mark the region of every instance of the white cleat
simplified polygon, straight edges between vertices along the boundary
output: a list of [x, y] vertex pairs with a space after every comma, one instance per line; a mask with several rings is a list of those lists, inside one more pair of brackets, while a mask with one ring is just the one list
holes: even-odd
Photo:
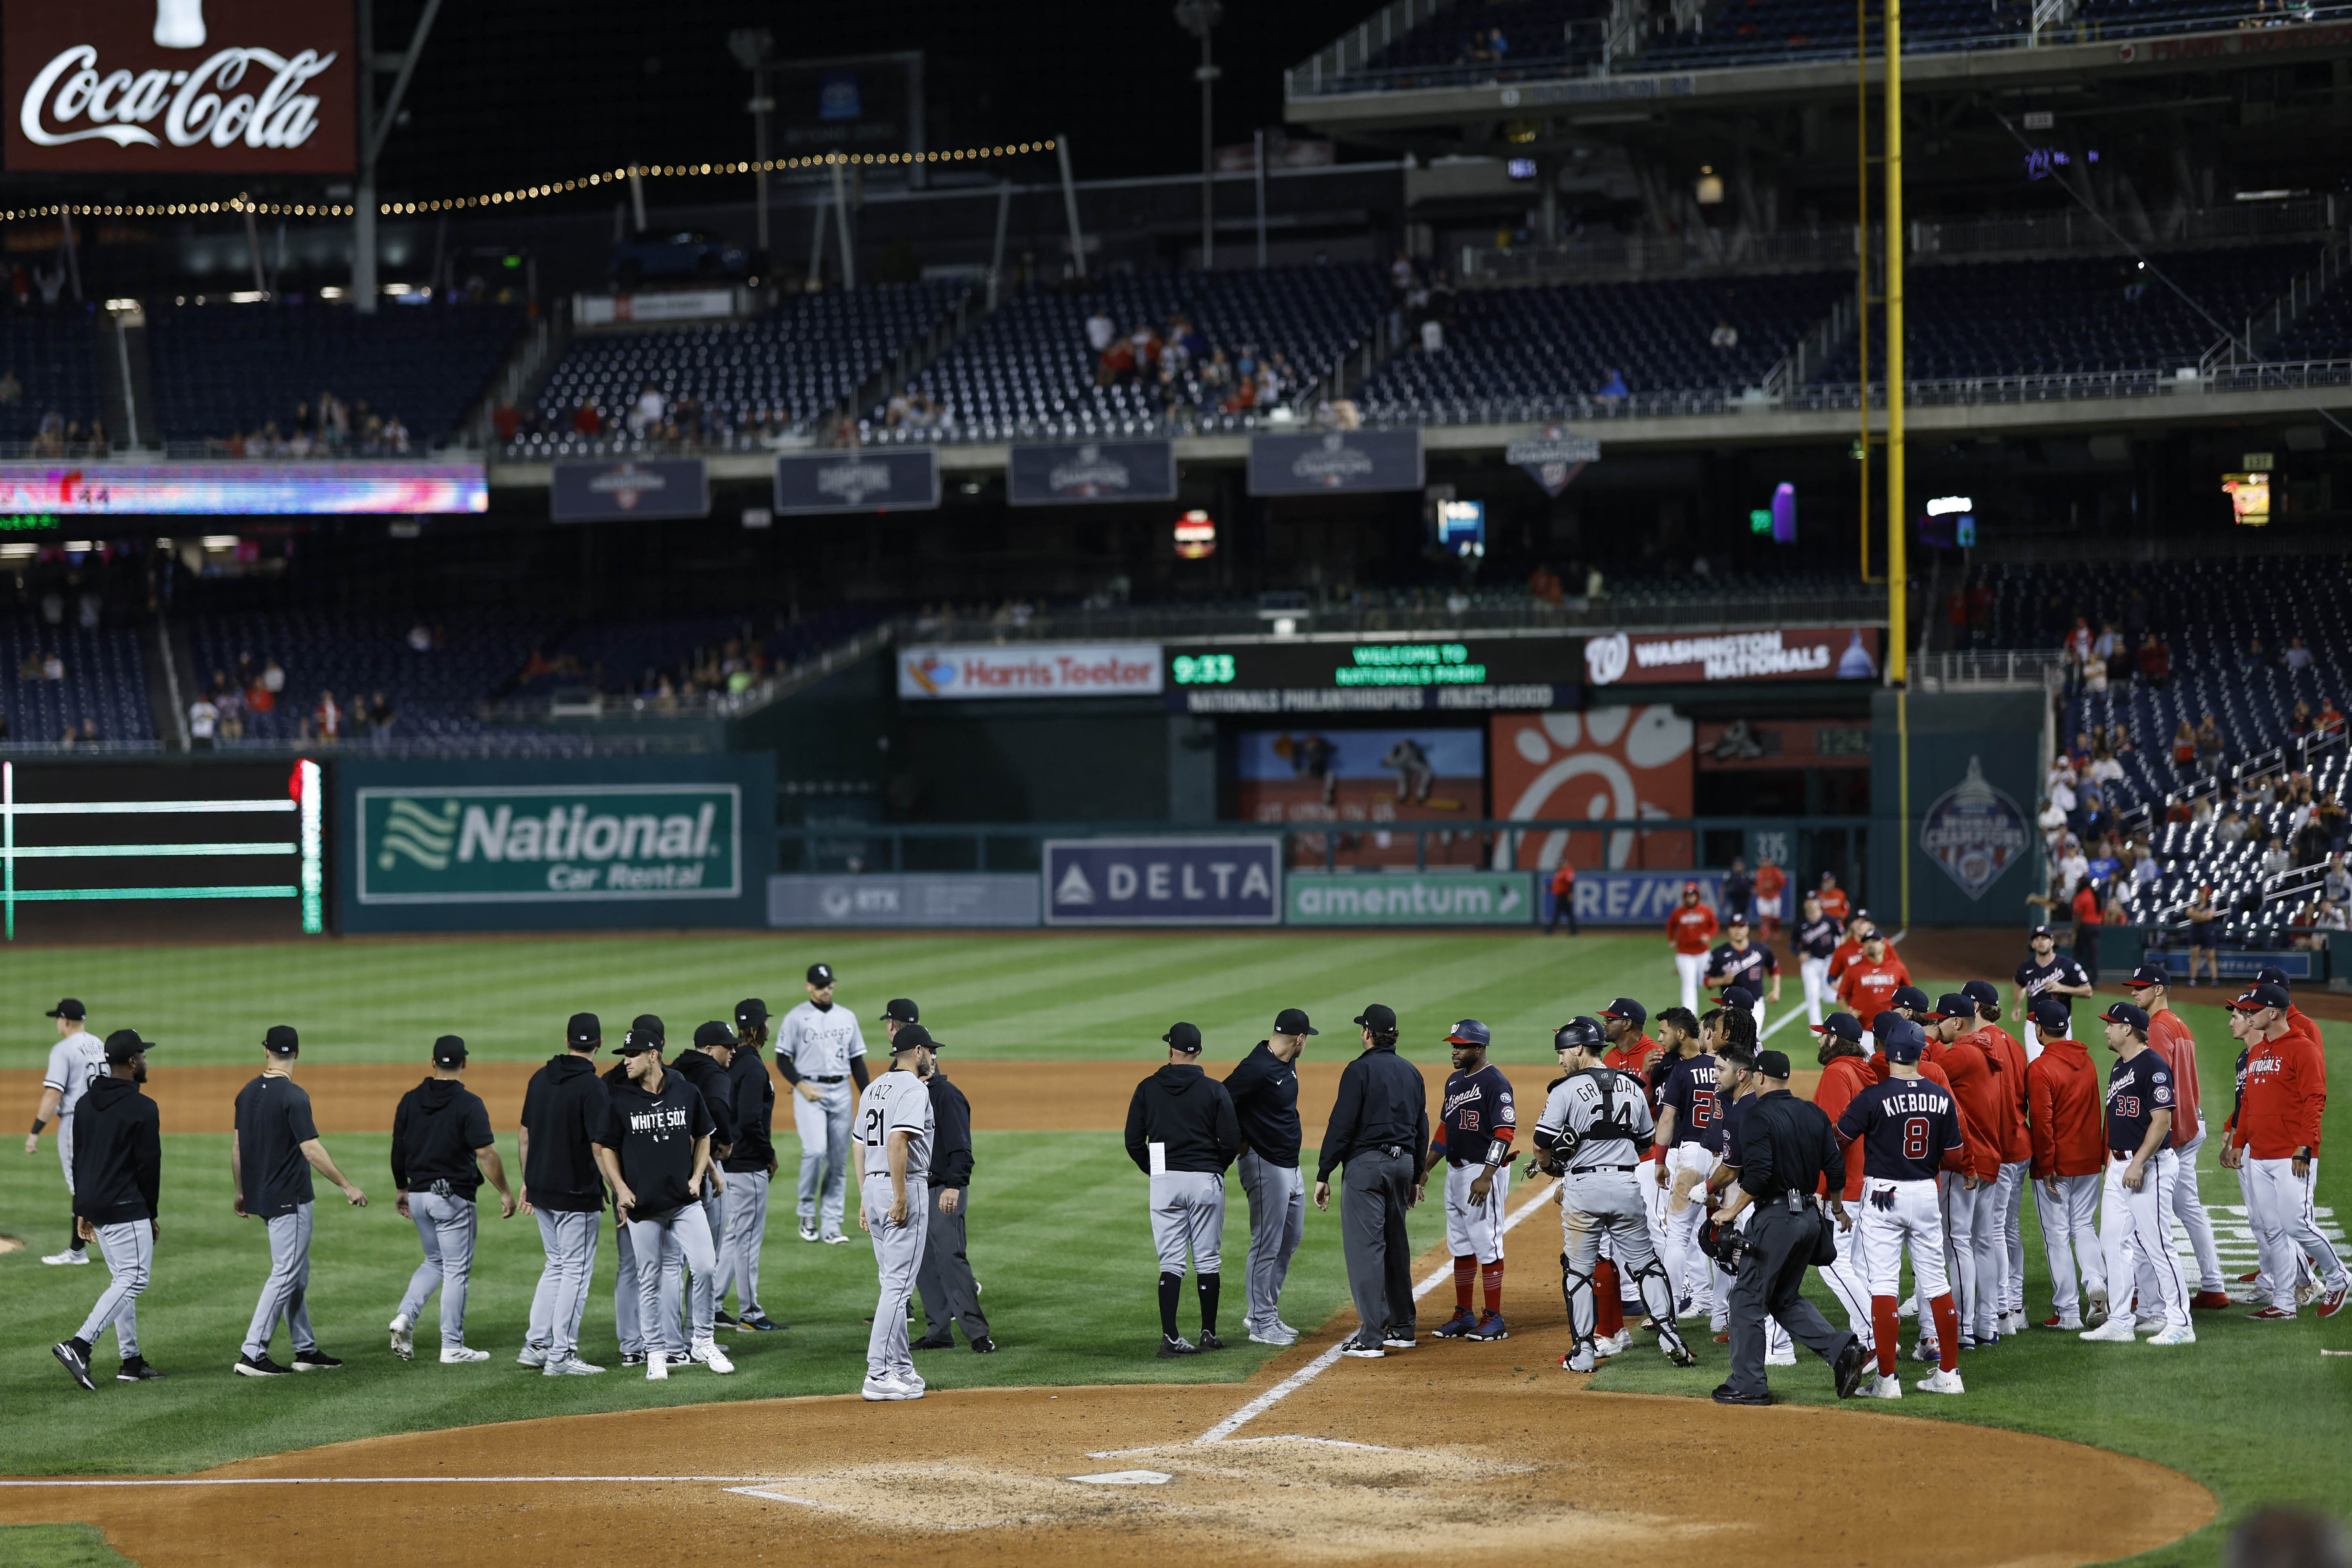
[[2168, 1328], [2153, 1336], [2147, 1342], [2153, 1345], [2168, 1346], [2192, 1344], [2198, 1341], [2193, 1328], [2185, 1325], [2178, 1328]]
[[814, 1243], [819, 1240], [818, 1227], [814, 1222], [803, 1221], [799, 1226], [800, 1239], [804, 1242]]
[[559, 1360], [547, 1361], [542, 1369], [542, 1376], [551, 1377], [595, 1375], [606, 1371], [603, 1366], [586, 1363], [576, 1356], [568, 1356]]
[[2084, 1341], [2095, 1342], [2133, 1342], [2136, 1338], [2135, 1328], [2131, 1319], [2112, 1316], [2097, 1328], [2083, 1331], [2078, 1337]]
[[543, 1368], [551, 1363], [548, 1350], [527, 1343], [516, 1357], [517, 1363], [528, 1367]]
[[1276, 1333], [1265, 1333], [1254, 1329], [1249, 1331], [1247, 1336], [1250, 1342], [1279, 1347], [1286, 1347], [1295, 1343], [1297, 1336]]
[[389, 1322], [389, 1342], [392, 1352], [404, 1361], [413, 1360], [414, 1352], [413, 1323], [405, 1314], [396, 1314]]
[[1769, 1366], [1793, 1366], [1797, 1364], [1797, 1358], [1793, 1346], [1780, 1351], [1769, 1352], [1765, 1359], [1765, 1364]]
[[918, 1399], [924, 1396], [924, 1388], [888, 1378], [877, 1379], [869, 1377], [864, 1381], [861, 1390], [861, 1397], [869, 1402], [890, 1402]]
[[1596, 1352], [1602, 1357], [1612, 1357], [1626, 1352], [1632, 1345], [1632, 1331], [1621, 1330], [1615, 1334], [1596, 1342]]
[[1904, 1300], [1897, 1307], [1898, 1317], [1905, 1319], [1915, 1319], [1918, 1316], [1919, 1307], [1915, 1296]]
[[669, 1375], [666, 1353], [659, 1352], [649, 1352], [646, 1356], [646, 1376], [648, 1381], [666, 1381]]
[[1874, 1376], [1855, 1391], [1858, 1397], [1895, 1400], [1898, 1400], [1903, 1396], [1900, 1378], [1894, 1374]]
[[1956, 1369], [1951, 1371], [1939, 1370], [1935, 1373], [1916, 1381], [1916, 1386], [1923, 1392], [1942, 1394], [1960, 1394], [1966, 1392], [1960, 1373]]
[[441, 1347], [438, 1359], [444, 1364], [456, 1364], [483, 1362], [491, 1358], [488, 1351], [459, 1345]]
[[87, 1252], [69, 1248], [58, 1254], [44, 1256], [40, 1260], [45, 1266], [85, 1266], [89, 1260]]
[[835, 1234], [819, 1237], [823, 1244], [836, 1246], [848, 1244], [851, 1238], [845, 1234]]
[[689, 1361], [705, 1364], [715, 1373], [727, 1374], [734, 1372], [734, 1364], [725, 1352], [716, 1345], [715, 1340], [705, 1340], [695, 1342], [689, 1350]]

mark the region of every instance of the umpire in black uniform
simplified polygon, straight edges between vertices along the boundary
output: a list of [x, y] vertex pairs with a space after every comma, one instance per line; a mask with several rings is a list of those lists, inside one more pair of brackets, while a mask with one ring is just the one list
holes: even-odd
[[[933, 1070], [925, 1081], [932, 1104], [935, 1123], [929, 1185], [932, 1204], [916, 1283], [927, 1320], [926, 1333], [912, 1343], [915, 1350], [949, 1349], [953, 1347], [955, 1325], [961, 1323], [972, 1352], [992, 1354], [997, 1350], [979, 1302], [979, 1289], [968, 1259], [966, 1223], [974, 1159], [969, 1100], [939, 1067], [935, 1054]], [[890, 1004], [890, 1012], [915, 1013], [914, 1004], [901, 999]], [[945, 1044], [932, 1038], [934, 1054]], [[894, 1039], [898, 1024], [890, 1025]]]
[[[1833, 1366], [1838, 1397], [1853, 1397], [1863, 1372], [1864, 1352], [1856, 1335], [1835, 1329], [1801, 1292], [1807, 1269], [1823, 1251], [1834, 1258], [1822, 1228], [1831, 1222], [1814, 1195], [1825, 1178], [1836, 1225], [1852, 1228], [1840, 1198], [1846, 1179], [1843, 1150], [1827, 1116], [1813, 1103], [1790, 1094], [1790, 1058], [1779, 1050], [1764, 1050], [1756, 1058], [1761, 1090], [1747, 1103], [1739, 1127], [1740, 1154], [1736, 1194], [1716, 1217], [1718, 1235], [1741, 1247], [1730, 1300], [1731, 1375], [1712, 1393], [1717, 1404], [1766, 1405], [1772, 1403], [1765, 1373], [1766, 1314]], [[1743, 1208], [1755, 1208], [1743, 1237], [1731, 1225]]]
[[1411, 1276], [1412, 1257], [1404, 1214], [1423, 1195], [1420, 1153], [1430, 1142], [1426, 1085], [1419, 1069], [1395, 1054], [1398, 1023], [1391, 1008], [1374, 1003], [1353, 1021], [1360, 1026], [1362, 1052], [1344, 1068], [1320, 1152], [1314, 1197], [1318, 1210], [1328, 1209], [1329, 1176], [1334, 1167], [1346, 1166], [1342, 1203], [1343, 1242], [1351, 1294], [1361, 1322], [1342, 1353], [1370, 1359], [1414, 1347], [1417, 1317]]

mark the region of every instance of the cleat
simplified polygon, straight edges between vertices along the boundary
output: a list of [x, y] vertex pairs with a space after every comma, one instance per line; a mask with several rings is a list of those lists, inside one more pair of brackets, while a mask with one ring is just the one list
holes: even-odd
[[1560, 1361], [1562, 1370], [1580, 1374], [1589, 1374], [1596, 1370], [1597, 1362], [1593, 1352], [1589, 1349], [1582, 1349], [1563, 1356]]
[[2148, 1342], [2153, 1345], [2173, 1346], [2196, 1343], [2197, 1336], [2192, 1327], [2183, 1325], [2176, 1328], [2168, 1328], [2151, 1338]]
[[1382, 1359], [1389, 1353], [1379, 1343], [1370, 1343], [1352, 1338], [1343, 1343], [1340, 1352], [1343, 1356], [1355, 1359]]
[[1198, 1349], [1203, 1352], [1222, 1350], [1225, 1347], [1221, 1336], [1211, 1331], [1203, 1330], [1198, 1341]]
[[489, 1359], [489, 1352], [458, 1345], [442, 1347], [438, 1356], [442, 1364], [457, 1364], [482, 1362]]
[[1714, 1402], [1724, 1405], [1757, 1406], [1769, 1406], [1773, 1402], [1773, 1396], [1768, 1392], [1751, 1394], [1735, 1393], [1727, 1383], [1717, 1386], [1712, 1393]]
[[978, 1339], [971, 1341], [969, 1347], [974, 1353], [988, 1354], [996, 1353], [999, 1348], [990, 1336], [984, 1335]]
[[661, 1352], [650, 1352], [646, 1358], [646, 1376], [648, 1381], [665, 1381], [669, 1376], [666, 1353]]
[[919, 1399], [924, 1396], [926, 1391], [923, 1386], [887, 1378], [878, 1379], [868, 1376], [861, 1386], [861, 1397], [869, 1402], [891, 1402]]
[[1890, 1374], [1867, 1377], [1855, 1391], [1855, 1397], [1896, 1400], [1902, 1398], [1902, 1384], [1899, 1377]]
[[715, 1310], [714, 1315], [714, 1329], [722, 1329], [732, 1330], [740, 1326], [737, 1320], [723, 1310]]
[[804, 1242], [815, 1243], [820, 1239], [817, 1225], [814, 1221], [803, 1220], [799, 1226], [799, 1238]]
[[2078, 1337], [2084, 1341], [2095, 1342], [2132, 1342], [2136, 1337], [2135, 1328], [2130, 1318], [2112, 1317], [2097, 1328], [2083, 1331]]
[[845, 1245], [851, 1240], [845, 1234], [834, 1234], [822, 1237], [818, 1239], [824, 1245], [832, 1246]]
[[2352, 1283], [2336, 1288], [2320, 1300], [2316, 1314], [2319, 1318], [2326, 1319], [2332, 1318], [2343, 1310], [2347, 1303], [2347, 1296], [2352, 1296]]
[[391, 1352], [404, 1361], [413, 1360], [414, 1352], [413, 1324], [405, 1313], [394, 1315], [389, 1324], [389, 1340]]
[[1443, 1340], [1464, 1339], [1472, 1337], [1478, 1324], [1477, 1316], [1468, 1309], [1458, 1309], [1446, 1321], [1433, 1331], [1434, 1337]]
[[85, 1266], [89, 1260], [87, 1251], [69, 1249], [57, 1254], [45, 1256], [40, 1258], [41, 1263], [49, 1266]]
[[1198, 1346], [1180, 1336], [1170, 1337], [1164, 1335], [1157, 1355], [1158, 1360], [1194, 1355], [1199, 1353]]
[[1964, 1383], [1958, 1370], [1939, 1371], [1930, 1376], [1917, 1380], [1915, 1385], [1923, 1392], [1943, 1394], [1959, 1394], [1965, 1393]]
[[2080, 1331], [2085, 1325], [2080, 1317], [2054, 1313], [2051, 1318], [2042, 1321], [2038, 1326], [2045, 1330]]
[[646, 1361], [646, 1353], [641, 1352], [625, 1352], [621, 1356], [619, 1364], [625, 1368], [635, 1368], [644, 1366]]
[[2200, 1290], [2191, 1297], [2189, 1305], [2192, 1310], [2225, 1310], [2233, 1304], [2224, 1291], [2217, 1290]]
[[1858, 1339], [1850, 1339], [1833, 1363], [1834, 1387], [1839, 1399], [1853, 1398], [1862, 1379], [1864, 1362], [1864, 1348]]
[[2086, 1321], [2102, 1320], [2111, 1315], [2110, 1302], [2106, 1293], [2103, 1290], [2090, 1292], [2089, 1303], [2084, 1314]]
[[736, 1325], [739, 1330], [761, 1332], [772, 1332], [783, 1331], [788, 1326], [774, 1321], [761, 1313], [739, 1319]]
[[88, 1356], [73, 1342], [63, 1342], [51, 1345], [52, 1353], [84, 1391], [94, 1391], [95, 1385], [89, 1373]]
[[297, 1350], [291, 1364], [293, 1371], [299, 1373], [339, 1368], [344, 1364], [342, 1361], [320, 1351], [314, 1346], [308, 1351]]
[[559, 1359], [548, 1361], [542, 1368], [542, 1376], [549, 1377], [595, 1375], [606, 1371], [604, 1367], [586, 1363], [574, 1354]]
[[733, 1362], [723, 1350], [717, 1346], [714, 1340], [703, 1340], [693, 1345], [689, 1352], [689, 1360], [707, 1365], [712, 1373], [722, 1375], [730, 1373], [735, 1370]]
[[2308, 1305], [2321, 1295], [2319, 1285], [2315, 1281], [2306, 1279], [2297, 1284], [2294, 1294], [2297, 1306]]
[[1248, 1331], [1249, 1342], [1281, 1347], [1286, 1347], [1296, 1342], [1296, 1336], [1286, 1336], [1279, 1333], [1268, 1333], [1254, 1329]]
[[1916, 1318], [1920, 1312], [1916, 1297], [1906, 1297], [1898, 1306], [1897, 1312], [1899, 1318], [1908, 1319]]
[[1797, 1358], [1794, 1348], [1790, 1347], [1776, 1351], [1769, 1351], [1765, 1359], [1765, 1364], [1769, 1366], [1793, 1366], [1797, 1364]]
[[1384, 1331], [1381, 1343], [1384, 1349], [1391, 1351], [1401, 1351], [1417, 1348], [1417, 1340], [1411, 1331], [1391, 1328]]
[[1660, 1341], [1661, 1352], [1676, 1367], [1688, 1367], [1696, 1364], [1696, 1355], [1676, 1337], [1671, 1341], [1662, 1334]]
[[1717, 1331], [1712, 1336], [1712, 1342], [1718, 1344], [1727, 1344], [1729, 1341], [1728, 1331]]
[[116, 1381], [131, 1383], [163, 1379], [167, 1374], [151, 1365], [141, 1356], [134, 1355], [122, 1361], [116, 1374]]
[[275, 1362], [266, 1354], [257, 1357], [241, 1355], [231, 1370], [237, 1374], [249, 1377], [277, 1377], [289, 1374], [290, 1369]]
[[528, 1367], [543, 1368], [549, 1363], [551, 1356], [548, 1349], [526, 1343], [516, 1358], [517, 1363]]
[[2297, 1315], [2294, 1310], [2280, 1309], [2274, 1305], [2265, 1305], [2246, 1314], [2249, 1319], [2257, 1321], [2294, 1321]]
[[1922, 1363], [1936, 1363], [1940, 1360], [1940, 1352], [1936, 1341], [1922, 1339], [1915, 1347], [1912, 1359]]
[[2247, 1284], [2252, 1284], [2257, 1282], [2262, 1279], [2261, 1270], [2257, 1270], [2241, 1275], [2237, 1279], [2237, 1283]]
[[[1489, 1311], [1481, 1319], [1477, 1327], [1468, 1337], [1480, 1342], [1492, 1342], [1509, 1338], [1508, 1330], [1500, 1311]], [[1622, 1351], [1630, 1342], [1630, 1336], [1622, 1333], [1616, 1338], [1621, 1342], [1618, 1348]]]
[[935, 1336], [928, 1334], [911, 1342], [911, 1351], [935, 1351], [953, 1348], [954, 1342], [950, 1334]]

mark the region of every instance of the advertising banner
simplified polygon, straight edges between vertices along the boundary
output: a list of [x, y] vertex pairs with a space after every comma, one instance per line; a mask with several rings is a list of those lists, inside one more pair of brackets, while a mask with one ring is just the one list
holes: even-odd
[[1279, 842], [1271, 837], [1047, 840], [1044, 845], [1042, 880], [1045, 895], [1045, 921], [1047, 925], [1275, 925], [1283, 919]]
[[1685, 882], [1696, 879], [1701, 886], [1703, 901], [1710, 908], [1721, 908], [1721, 873], [1685, 870], [1601, 870], [1579, 873], [1575, 887], [1575, 910], [1579, 924], [1654, 927], [1663, 932], [1667, 917], [1679, 903]]
[[[1586, 712], [1499, 716], [1491, 721], [1494, 817], [1512, 819], [1689, 817], [1694, 809], [1693, 725], [1665, 705], [1599, 707]], [[1582, 877], [1589, 868], [1685, 868], [1695, 864], [1695, 849], [1690, 830], [1584, 832], [1553, 829], [1498, 840], [1498, 863], [1549, 871], [1566, 855], [1580, 872], [1580, 919]]]
[[77, 463], [47, 460], [0, 462], [0, 513], [70, 516], [146, 515], [276, 516], [341, 514], [415, 515], [487, 512], [486, 470], [480, 462], [331, 462]]
[[1147, 696], [1160, 693], [1161, 668], [1159, 645], [1013, 644], [950, 646], [903, 648], [898, 651], [898, 689], [901, 699], [919, 700], [1047, 697]]
[[1358, 876], [1292, 874], [1286, 886], [1286, 921], [1291, 925], [1407, 926], [1433, 925], [1517, 926], [1532, 922], [1537, 906], [1531, 872], [1449, 871], [1444, 872], [1395, 872]]
[[1265, 642], [1171, 645], [1168, 648], [1168, 706], [1173, 710], [1202, 714], [1304, 714], [1360, 712], [1479, 711], [1574, 708], [1580, 698], [1580, 642], [1574, 637], [1472, 637], [1456, 640], [1307, 638]]
[[1421, 432], [1414, 429], [1338, 431], [1296, 435], [1253, 435], [1247, 466], [1250, 495], [1317, 494], [1339, 491], [1370, 492], [1421, 489], [1424, 481]]
[[605, 295], [574, 295], [574, 326], [589, 326], [730, 319], [745, 311], [742, 295], [733, 285]]
[[5, 97], [0, 157], [8, 170], [129, 174], [346, 174], [356, 166], [354, 33], [350, 0], [110, 0], [99, 5], [12, 3], [1, 10]]
[[1587, 679], [1594, 686], [1654, 683], [1703, 683], [1774, 679], [1876, 679], [1880, 630], [1868, 626], [1706, 634], [1695, 636], [1616, 634], [1587, 639], [1585, 646]]
[[1700, 772], [1828, 768], [1864, 769], [1869, 767], [1871, 734], [1867, 723], [1795, 718], [1745, 717], [1727, 721], [1702, 721], [1696, 725], [1696, 763]]
[[936, 452], [924, 446], [870, 452], [855, 450], [781, 455], [776, 460], [774, 511], [783, 515], [813, 515], [937, 509], [941, 498]]
[[1034, 927], [1041, 922], [1041, 885], [1035, 873], [915, 873], [847, 876], [775, 875], [767, 879], [767, 920], [772, 928]]
[[605, 462], [556, 463], [551, 470], [551, 508], [552, 521], [565, 522], [622, 518], [646, 520], [703, 518], [709, 513], [709, 494], [705, 462], [699, 458], [662, 458]]
[[764, 884], [750, 885], [773, 860], [772, 753], [515, 761], [347, 762], [337, 763], [336, 858], [344, 930], [519, 929], [590, 925], [757, 925], [764, 922]]
[[1016, 446], [1011, 448], [1007, 469], [1008, 501], [1014, 506], [1129, 500], [1171, 500], [1177, 494], [1177, 471], [1171, 441], [1139, 440]]
[[[1485, 815], [1486, 784], [1485, 734], [1478, 728], [1318, 729], [1245, 730], [1235, 736], [1235, 816], [1259, 824], [1310, 825], [1316, 829], [1289, 837], [1287, 864], [1299, 867], [1348, 866], [1479, 865], [1481, 857], [1473, 835], [1444, 833], [1444, 825]], [[1416, 834], [1394, 830], [1404, 824], [1429, 824], [1442, 829], [1428, 839], [1425, 863], [1417, 852]], [[1335, 847], [1327, 844], [1328, 826], [1345, 830]]]

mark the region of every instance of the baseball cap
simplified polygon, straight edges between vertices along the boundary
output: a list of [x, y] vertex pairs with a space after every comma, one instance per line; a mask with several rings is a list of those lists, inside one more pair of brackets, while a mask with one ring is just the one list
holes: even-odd
[[1857, 911], [1850, 925], [1859, 932], [1858, 939], [1862, 943], [1875, 941], [1884, 942], [1887, 940], [1886, 935], [1864, 913]]
[[2054, 937], [2051, 927], [2045, 924], [2033, 927], [2029, 933], [2029, 941], [2043, 937]]
[[2290, 1005], [2288, 994], [2284, 987], [2274, 984], [2256, 984], [2228, 1005], [2234, 1009], [2250, 1012], [2273, 1007], [2283, 1009]]
[[887, 1003], [881, 1016], [886, 1021], [894, 1020], [903, 1025], [919, 1022], [919, 1010], [912, 1000], [905, 998], [894, 998]]
[[1930, 1010], [1929, 999], [1924, 990], [1915, 985], [1906, 985], [1896, 987], [1890, 999], [1892, 1007], [1911, 1009], [1915, 1014]]
[[1891, 1062], [1911, 1063], [1916, 1061], [1924, 1050], [1926, 1043], [1924, 1032], [1916, 1022], [1898, 1020], [1879, 1035], [1878, 1042]]
[[572, 1047], [592, 1047], [601, 1043], [601, 1022], [596, 1013], [582, 1012], [571, 1016], [566, 1026], [566, 1041]]
[[296, 1028], [289, 1026], [275, 1026], [267, 1030], [263, 1043], [268, 1050], [275, 1054], [289, 1056], [299, 1053], [299, 1037]]
[[1615, 1018], [1630, 1022], [1638, 1030], [1645, 1026], [1648, 1016], [1643, 1005], [1635, 999], [1622, 997], [1612, 1002], [1601, 1015], [1603, 1018]]
[[1720, 994], [1720, 1004], [1724, 1008], [1752, 1009], [1758, 999], [1754, 993], [1742, 985], [1731, 985], [1724, 988]]
[[1683, 891], [1688, 893], [1700, 891], [1700, 885], [1695, 879], [1685, 881]]
[[1756, 1058], [1756, 1069], [1763, 1078], [1785, 1080], [1790, 1077], [1790, 1064], [1787, 1054], [1777, 1049], [1767, 1049], [1759, 1053]]
[[1959, 994], [1970, 1003], [1998, 1006], [2000, 1003], [2000, 994], [1997, 987], [1988, 981], [1973, 980], [1963, 984]]
[[142, 1039], [135, 1029], [122, 1029], [110, 1033], [104, 1044], [105, 1059], [111, 1063], [130, 1060], [142, 1051], [155, 1047], [156, 1042]]
[[1812, 1032], [1825, 1036], [1834, 1036], [1841, 1039], [1858, 1043], [1863, 1032], [1859, 1020], [1850, 1014], [1843, 1012], [1834, 1012], [1827, 1016], [1822, 1024], [1811, 1026]]
[[2255, 976], [2255, 983], [2273, 984], [2284, 989], [2289, 985], [2288, 977], [2283, 970], [2274, 966], [2265, 966], [2258, 971]]
[[2071, 1027], [2071, 1007], [2063, 998], [2044, 996], [2036, 1000], [2031, 1010], [2031, 1018], [2038, 1032], [2047, 1034], [2054, 1032], [2062, 1036]]
[[1969, 1019], [1974, 1017], [1974, 1009], [1969, 998], [1958, 993], [1941, 994], [1935, 1006], [1932, 1016], [1935, 1020], [1956, 1018]]
[[1883, 1042], [1887, 1037], [1890, 1031], [1909, 1021], [1892, 1010], [1884, 1010], [1874, 1016], [1870, 1028], [1874, 1041]]
[[2144, 1031], [2148, 1027], [2148, 1016], [2142, 1008], [2128, 1003], [2116, 1002], [2100, 1015], [2103, 1021], [2126, 1026], [2136, 1030]]
[[1446, 1037], [1447, 1043], [1482, 1047], [1491, 1045], [1491, 1035], [1486, 1026], [1475, 1019], [1464, 1019], [1455, 1024]]
[[889, 1049], [893, 1055], [923, 1047], [937, 1048], [937, 1044], [927, 1028], [919, 1024], [905, 1024], [890, 1039]]
[[1320, 1033], [1310, 1026], [1308, 1016], [1305, 1011], [1295, 1007], [1283, 1009], [1277, 1016], [1273, 1026], [1273, 1033], [1286, 1035], [1315, 1036]]
[[1397, 1029], [1397, 1019], [1394, 1011], [1385, 1005], [1373, 1004], [1369, 1005], [1352, 1021], [1360, 1026], [1376, 1032], [1391, 1031]]
[[739, 1032], [751, 1030], [766, 1022], [771, 1016], [763, 999], [748, 998], [738, 1003], [734, 1009], [734, 1017]]
[[698, 1026], [693, 1039], [694, 1046], [699, 1049], [723, 1047], [732, 1047], [737, 1042], [737, 1036], [728, 1023], [720, 1020], [709, 1020]]
[[1749, 923], [1748, 916], [1743, 911], [1735, 910], [1728, 917], [1726, 922], [1727, 927], [1731, 926], [1746, 925]]
[[666, 1042], [666, 1031], [661, 1020], [656, 1016], [642, 1015], [635, 1019], [613, 1054], [625, 1056], [649, 1051], [659, 1053]]
[[2126, 982], [2127, 988], [2137, 989], [2153, 986], [2168, 986], [2168, 972], [2159, 964], [2144, 964], [2135, 970]]
[[808, 984], [823, 988], [832, 985], [835, 978], [834, 973], [826, 963], [819, 963], [809, 966], [806, 972], [806, 981]]
[[61, 1000], [57, 1006], [47, 1013], [46, 1016], [79, 1021], [86, 1019], [86, 1008], [80, 1000], [69, 997]]
[[1162, 1037], [1163, 1042], [1178, 1051], [1197, 1052], [1202, 1048], [1202, 1036], [1198, 1027], [1191, 1023], [1180, 1021], [1172, 1025], [1171, 1028]]
[[462, 1037], [453, 1035], [446, 1035], [437, 1037], [433, 1046], [432, 1058], [435, 1066], [446, 1068], [463, 1065], [467, 1058], [467, 1047]]

